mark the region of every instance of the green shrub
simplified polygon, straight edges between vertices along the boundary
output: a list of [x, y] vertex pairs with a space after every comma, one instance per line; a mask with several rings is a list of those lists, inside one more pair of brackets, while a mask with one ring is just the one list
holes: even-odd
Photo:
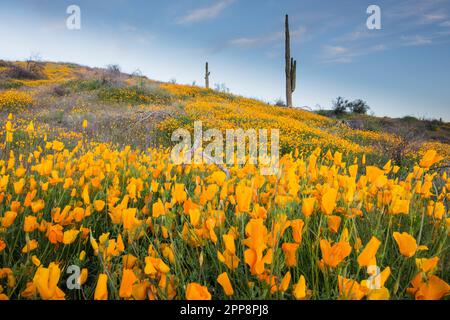
[[166, 91], [160, 88], [154, 87], [142, 87], [135, 86], [131, 87], [113, 87], [103, 88], [99, 91], [98, 96], [99, 99], [106, 102], [128, 103], [137, 104], [169, 104], [172, 100], [172, 96]]

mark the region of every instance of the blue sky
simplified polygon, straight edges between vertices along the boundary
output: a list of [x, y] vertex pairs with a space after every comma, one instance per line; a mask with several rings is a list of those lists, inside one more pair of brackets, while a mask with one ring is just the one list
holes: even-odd
[[[119, 64], [126, 73], [138, 69], [149, 78], [165, 81], [176, 79], [178, 83], [203, 84], [204, 61], [209, 60], [211, 72], [211, 83], [225, 83], [231, 92], [272, 102], [279, 98], [284, 98], [284, 14], [289, 13], [291, 22], [292, 54], [298, 61], [297, 74], [297, 89], [294, 94], [294, 105], [328, 109], [337, 96], [366, 100], [376, 115], [400, 116], [413, 115], [420, 117], [450, 119], [450, 0], [233, 0], [173, 0], [169, 1], [77, 0], [0, 0], [0, 59], [22, 60], [37, 52], [44, 60], [66, 61], [102, 67], [112, 63]], [[67, 30], [66, 25], [66, 9], [71, 3], [81, 7], [81, 30]], [[367, 30], [367, 7], [373, 3], [381, 8], [381, 30]]]

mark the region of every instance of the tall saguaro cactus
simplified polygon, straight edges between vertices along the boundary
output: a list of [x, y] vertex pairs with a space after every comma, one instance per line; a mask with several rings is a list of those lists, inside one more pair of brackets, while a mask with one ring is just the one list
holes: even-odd
[[295, 90], [296, 86], [296, 60], [292, 59], [290, 53], [290, 43], [289, 22], [288, 15], [286, 15], [285, 20], [285, 62], [286, 84], [286, 107], [292, 107], [292, 94]]
[[205, 69], [205, 86], [208, 90], [209, 86], [209, 77], [210, 73], [208, 67], [208, 62], [206, 62]]

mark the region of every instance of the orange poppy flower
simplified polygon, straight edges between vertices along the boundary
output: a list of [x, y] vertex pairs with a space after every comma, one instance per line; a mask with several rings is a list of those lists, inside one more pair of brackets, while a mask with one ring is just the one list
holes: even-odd
[[316, 198], [306, 198], [302, 200], [302, 213], [307, 217], [311, 216], [314, 210], [315, 202], [316, 202]]
[[165, 215], [165, 208], [163, 202], [159, 198], [158, 201], [154, 203], [153, 202], [152, 209], [152, 216], [155, 218], [157, 218], [162, 215]]
[[339, 264], [350, 254], [352, 249], [348, 242], [341, 241], [337, 243], [332, 246], [327, 240], [323, 239], [319, 241], [322, 254], [322, 262], [327, 266], [334, 268]]
[[296, 300], [303, 300], [307, 298], [308, 294], [308, 290], [307, 290], [305, 277], [302, 275], [301, 275], [298, 281], [293, 287], [293, 295]]
[[337, 233], [339, 229], [341, 222], [341, 217], [332, 215], [330, 216], [328, 216], [327, 223], [328, 227], [332, 233]]
[[222, 287], [224, 291], [227, 296], [232, 296], [234, 293], [234, 291], [228, 276], [226, 272], [224, 272], [218, 276], [217, 281]]
[[101, 200], [95, 200], [94, 203], [94, 207], [97, 212], [101, 212], [104, 209], [105, 205], [105, 201]]
[[439, 257], [435, 256], [435, 257], [427, 259], [427, 258], [416, 259], [416, 264], [418, 269], [423, 272], [426, 273], [433, 273], [436, 268], [439, 261]]
[[377, 238], [373, 236], [359, 255], [357, 259], [359, 266], [365, 266], [367, 267], [371, 265], [376, 265], [376, 254], [379, 247], [381, 243]]
[[242, 184], [239, 184], [236, 188], [236, 192], [237, 210], [239, 213], [248, 212], [250, 211], [250, 206], [252, 195], [252, 189]]
[[283, 278], [278, 289], [280, 292], [284, 292], [288, 289], [291, 279], [291, 273], [288, 271]]
[[291, 220], [291, 221], [290, 225], [292, 229], [292, 234], [295, 242], [299, 244], [301, 244], [302, 240], [302, 235], [304, 223], [304, 221], [300, 219]]
[[393, 235], [394, 238], [397, 243], [399, 250], [402, 255], [406, 257], [410, 257], [414, 256], [417, 250], [417, 244], [415, 238], [405, 232], [401, 233], [397, 232], [394, 232]]
[[107, 284], [108, 278], [106, 274], [100, 274], [98, 278], [98, 279], [94, 295], [94, 300], [107, 300], [108, 298], [108, 291]]
[[322, 209], [323, 212], [327, 215], [331, 215], [333, 212], [336, 206], [337, 196], [337, 190], [333, 188], [331, 188], [323, 194], [321, 203]]
[[39, 267], [33, 279], [33, 283], [37, 289], [42, 299], [47, 300], [59, 300], [64, 299], [64, 293], [57, 287], [60, 277], [60, 270], [58, 266], [54, 263], [50, 263], [49, 268]]
[[443, 157], [438, 155], [436, 151], [437, 150], [428, 150], [424, 155], [419, 163], [419, 166], [426, 169], [430, 168], [432, 165], [442, 160], [444, 158]]
[[297, 263], [297, 260], [296, 253], [299, 246], [299, 244], [295, 243], [283, 243], [282, 246], [282, 251], [284, 252], [285, 256], [285, 262], [286, 266], [290, 267], [294, 267]]
[[347, 279], [342, 277], [338, 274], [338, 279], [339, 295], [340, 299], [345, 300], [361, 300], [368, 293], [368, 289], [366, 287], [362, 286], [356, 281], [351, 279]]
[[194, 282], [195, 283], [189, 283], [186, 288], [186, 300], [211, 300], [211, 295], [209, 292], [207, 287]]
[[138, 280], [133, 271], [134, 270], [127, 269], [123, 269], [121, 285], [120, 284], [119, 295], [122, 298], [130, 298], [132, 294], [133, 286]]

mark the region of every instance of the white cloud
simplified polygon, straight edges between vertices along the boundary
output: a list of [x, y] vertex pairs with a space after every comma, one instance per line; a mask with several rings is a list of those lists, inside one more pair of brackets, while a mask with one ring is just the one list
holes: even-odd
[[[323, 48], [322, 62], [350, 62], [353, 58], [382, 51], [395, 49], [407, 46], [422, 46], [440, 43], [445, 40], [446, 34], [432, 29], [437, 26], [446, 27], [450, 27], [450, 23], [448, 10], [444, 8], [442, 4], [450, 0], [413, 0], [399, 1], [387, 10], [382, 11], [382, 30], [372, 31], [367, 29], [364, 23], [357, 25], [351, 30], [341, 35], [334, 38], [328, 46]], [[349, 52], [339, 52], [340, 47], [347, 48]], [[416, 34], [420, 31], [420, 35]]]
[[212, 19], [216, 17], [230, 5], [235, 1], [233, 0], [220, 0], [210, 6], [196, 9], [190, 11], [184, 16], [178, 19], [177, 24], [186, 24], [199, 22]]
[[429, 37], [418, 35], [414, 35], [416, 36], [402, 36], [401, 38], [405, 46], [417, 46], [430, 44], [432, 43], [432, 39]]
[[351, 63], [354, 58], [376, 52], [384, 51], [388, 49], [387, 45], [379, 44], [368, 46], [348, 46], [350, 47], [336, 46], [328, 45], [323, 47], [323, 51], [321, 59], [321, 63]]
[[[242, 47], [250, 47], [250, 48], [262, 46], [279, 42], [284, 41], [284, 32], [275, 32], [266, 35], [255, 37], [244, 37], [232, 39], [229, 43], [230, 45]], [[290, 32], [292, 42], [300, 41], [306, 33], [306, 28], [300, 27], [295, 29]]]
[[353, 57], [353, 53], [351, 53], [349, 49], [342, 46], [333, 46], [327, 45], [323, 47], [323, 50], [322, 63], [349, 63], [351, 62]]
[[229, 42], [231, 45], [243, 47], [256, 47], [275, 42], [280, 41], [283, 39], [283, 33], [279, 32], [278, 33], [274, 33], [264, 36], [250, 38], [252, 37], [244, 37], [233, 39]]
[[348, 52], [348, 49], [341, 46], [326, 46], [325, 49], [328, 54], [333, 55], [340, 55]]
[[423, 17], [423, 21], [426, 23], [433, 23], [441, 21], [446, 19], [447, 17], [447, 15], [442, 13], [432, 13], [430, 14], [425, 14]]

